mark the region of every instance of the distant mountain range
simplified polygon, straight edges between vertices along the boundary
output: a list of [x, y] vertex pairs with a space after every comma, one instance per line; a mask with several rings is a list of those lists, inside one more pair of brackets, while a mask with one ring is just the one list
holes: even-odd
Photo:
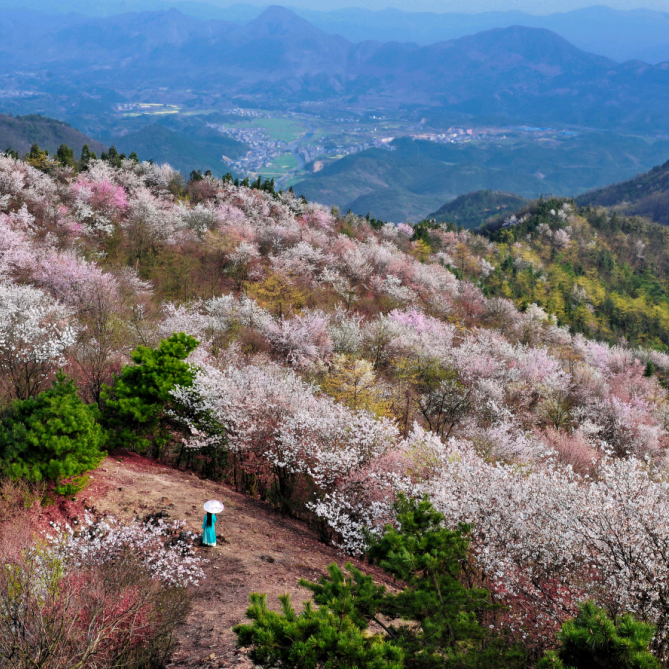
[[[165, 88], [185, 94], [244, 99], [256, 105], [302, 101], [336, 101], [373, 108], [419, 105], [436, 107], [443, 113], [540, 123], [556, 123], [647, 132], [669, 132], [669, 63], [654, 66], [639, 62], [619, 63], [581, 50], [546, 29], [513, 26], [426, 46], [368, 41], [356, 44], [318, 28], [285, 8], [273, 6], [245, 26], [225, 21], [199, 21], [172, 10], [83, 20], [78, 14], [50, 17], [23, 10], [6, 10], [0, 17], [0, 63], [6, 75], [22, 76], [24, 82], [56, 95], [61, 91], [103, 89], [122, 94]], [[46, 72], [48, 79], [30, 79], [25, 71]]]
[[[472, 13], [404, 11], [389, 9], [374, 11], [354, 7], [332, 11], [319, 11], [288, 7], [300, 16], [330, 34], [339, 34], [351, 42], [378, 41], [412, 42], [424, 45], [457, 38], [485, 30], [519, 25], [547, 29], [557, 33], [581, 49], [621, 62], [635, 60], [657, 63], [669, 60], [669, 13], [647, 9], [620, 10], [599, 5], [591, 7], [539, 16], [520, 11], [501, 11]], [[202, 1], [184, 0], [58, 0], [2, 0], [0, 5], [9, 8], [28, 8], [47, 13], [65, 13], [74, 12], [88, 16], [108, 16], [134, 11], [162, 11], [174, 8], [190, 17], [206, 20], [222, 20], [244, 24], [258, 17], [266, 7], [240, 3], [224, 7], [215, 0]]]

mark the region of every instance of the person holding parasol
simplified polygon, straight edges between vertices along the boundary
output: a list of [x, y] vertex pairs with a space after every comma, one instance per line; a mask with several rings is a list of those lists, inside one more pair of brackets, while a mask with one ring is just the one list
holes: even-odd
[[219, 500], [209, 500], [204, 505], [204, 509], [206, 513], [203, 523], [202, 545], [207, 546], [216, 546], [216, 539], [215, 524], [217, 519], [215, 514], [224, 511], [224, 506]]

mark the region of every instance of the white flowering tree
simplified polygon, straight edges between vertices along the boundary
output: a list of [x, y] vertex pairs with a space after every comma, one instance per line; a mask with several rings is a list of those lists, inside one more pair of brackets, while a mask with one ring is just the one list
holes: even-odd
[[36, 288], [5, 283], [0, 283], [0, 369], [6, 389], [13, 397], [24, 399], [37, 395], [49, 381], [54, 371], [65, 362], [65, 352], [76, 342], [77, 326], [70, 322], [71, 312]]

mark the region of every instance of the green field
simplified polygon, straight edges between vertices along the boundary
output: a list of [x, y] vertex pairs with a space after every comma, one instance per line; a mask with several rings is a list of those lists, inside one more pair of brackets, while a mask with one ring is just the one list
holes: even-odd
[[265, 178], [279, 178], [286, 174], [288, 171], [297, 167], [298, 163], [292, 153], [285, 153], [268, 165], [260, 170], [260, 174]]
[[283, 141], [287, 143], [291, 143], [303, 135], [307, 129], [298, 121], [292, 119], [278, 118], [266, 118], [264, 119], [253, 119], [251, 126], [265, 129], [271, 141]]
[[181, 112], [181, 116], [204, 116], [212, 114], [218, 111], [215, 109], [205, 109], [203, 110], [197, 110], [193, 111]]

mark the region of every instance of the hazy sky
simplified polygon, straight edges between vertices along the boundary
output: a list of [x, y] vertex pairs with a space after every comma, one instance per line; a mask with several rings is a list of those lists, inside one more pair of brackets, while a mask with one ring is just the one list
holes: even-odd
[[[284, 3], [276, 2], [274, 4], [284, 4], [299, 7], [324, 10], [345, 7], [364, 7], [370, 9], [380, 9], [391, 7], [408, 11], [456, 12], [471, 13], [486, 11], [522, 10], [535, 14], [545, 14], [601, 4], [620, 9], [630, 9], [647, 8], [665, 11], [669, 11], [669, 0], [610, 0], [602, 2], [602, 0], [446, 0], [288, 0]], [[207, 0], [212, 4], [228, 5], [235, 4], [240, 0]], [[241, 0], [247, 4], [266, 5], [272, 3], [267, 0]]]
[[[605, 5], [619, 9], [634, 9], [647, 8], [669, 12], [669, 0], [89, 0], [93, 5], [116, 5], [120, 3], [129, 9], [142, 9], [152, 6], [177, 5], [183, 2], [204, 3], [224, 7], [236, 4], [248, 4], [258, 6], [274, 4], [318, 10], [329, 10], [347, 7], [362, 7], [373, 11], [390, 7], [410, 12], [415, 11], [473, 13], [488, 11], [520, 10], [534, 14], [546, 14], [576, 9], [596, 5]], [[67, 11], [66, 6], [79, 5], [82, 0], [27, 0], [0, 0], [1, 4], [18, 7], [23, 5], [30, 6], [47, 4], [53, 8], [60, 6]]]

